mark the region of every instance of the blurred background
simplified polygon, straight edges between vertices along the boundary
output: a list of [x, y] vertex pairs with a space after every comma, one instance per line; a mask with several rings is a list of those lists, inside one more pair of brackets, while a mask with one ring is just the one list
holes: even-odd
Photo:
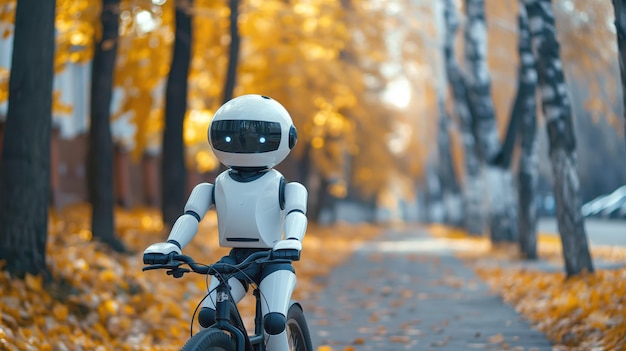
[[[626, 61], [626, 0], [0, 0], [0, 323], [0, 348], [32, 350], [177, 350], [187, 338], [198, 296], [206, 295], [206, 278], [198, 276], [194, 283], [172, 284], [161, 275], [143, 274], [141, 253], [149, 244], [164, 240], [196, 183], [213, 181], [225, 169], [213, 155], [206, 136], [213, 113], [227, 100], [243, 94], [264, 94], [277, 100], [288, 109], [300, 134], [296, 148], [277, 168], [290, 181], [302, 182], [309, 191], [306, 259], [298, 262], [299, 299], [310, 300], [323, 286], [324, 278], [362, 243], [382, 233], [404, 227], [417, 243], [426, 233], [444, 243], [423, 248], [442, 255], [455, 248], [449, 238], [460, 239], [472, 254], [487, 259], [482, 275], [505, 288], [503, 296], [528, 298], [521, 311], [535, 306], [534, 320], [558, 343], [590, 342], [580, 349], [596, 349], [598, 337], [617, 345], [624, 340], [624, 255], [626, 218], [626, 171], [624, 133]], [[217, 244], [216, 213], [210, 210], [198, 231], [209, 235], [186, 246], [185, 253], [209, 263], [225, 253]], [[505, 269], [504, 257], [543, 269], [547, 259], [558, 264], [534, 275]], [[449, 279], [438, 255], [431, 263]], [[420, 250], [407, 263], [424, 264]], [[551, 272], [564, 269], [569, 281]], [[587, 332], [580, 332], [585, 317]]]
[[[292, 155], [277, 168], [290, 180], [303, 182], [310, 190], [309, 218], [324, 224], [340, 221], [382, 221], [397, 220], [463, 223], [462, 195], [466, 173], [461, 122], [456, 112], [447, 73], [444, 45], [452, 39], [455, 55], [462, 69], [468, 69], [463, 32], [468, 21], [461, 1], [404, 0], [375, 1], [287, 0], [131, 0], [111, 1], [87, 0], [57, 0], [56, 6], [51, 157], [51, 207], [58, 208], [87, 201], [87, 164], [92, 90], [94, 49], [99, 43], [105, 49], [116, 44], [110, 106], [110, 129], [114, 148], [113, 169], [115, 204], [124, 208], [157, 207], [168, 201], [162, 186], [165, 144], [177, 143], [165, 132], [168, 106], [183, 109], [184, 179], [186, 193], [197, 183], [211, 180], [223, 170], [209, 148], [206, 131], [214, 111], [229, 97], [252, 93], [264, 94], [279, 100], [290, 112], [299, 132], [299, 142]], [[626, 184], [624, 153], [622, 110], [613, 9], [609, 0], [554, 0], [554, 11], [562, 61], [572, 104], [581, 198], [585, 204]], [[511, 118], [518, 82], [518, 8], [517, 1], [486, 0], [487, 57], [498, 136], [503, 142]], [[14, 30], [15, 1], [0, 0], [0, 141], [6, 116]], [[536, 205], [540, 215], [551, 216], [555, 213], [552, 178], [545, 124], [538, 109], [537, 146], [539, 172]], [[117, 37], [103, 40], [102, 9], [108, 6], [118, 20]], [[458, 30], [452, 33], [444, 14], [451, 3], [457, 12]], [[512, 152], [511, 173], [518, 169], [519, 141]], [[452, 167], [452, 178], [442, 174], [447, 161]], [[589, 215], [599, 214], [588, 207], [582, 211]], [[185, 93], [182, 100], [174, 97], [176, 91]], [[446, 202], [444, 193], [458, 199]]]

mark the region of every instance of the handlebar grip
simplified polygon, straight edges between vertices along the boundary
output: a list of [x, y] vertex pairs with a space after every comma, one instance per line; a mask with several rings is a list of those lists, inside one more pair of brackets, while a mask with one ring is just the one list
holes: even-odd
[[169, 262], [170, 260], [170, 255], [159, 253], [145, 253], [143, 256], [143, 260], [144, 264], [165, 264]]
[[300, 251], [295, 249], [282, 249], [278, 250], [272, 251], [272, 259], [282, 259], [287, 260], [296, 261], [300, 260]]

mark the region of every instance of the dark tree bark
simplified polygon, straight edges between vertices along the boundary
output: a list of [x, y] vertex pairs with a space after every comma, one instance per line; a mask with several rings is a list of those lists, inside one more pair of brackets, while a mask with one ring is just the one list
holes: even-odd
[[521, 152], [518, 170], [518, 201], [519, 215], [518, 224], [520, 251], [521, 255], [527, 259], [537, 259], [537, 210], [535, 202], [539, 176], [538, 167], [538, 147], [536, 141], [537, 128], [536, 103], [536, 89], [537, 81], [536, 62], [532, 52], [528, 19], [525, 7], [520, 3], [518, 20], [519, 34], [518, 53], [519, 51], [518, 89], [513, 107], [511, 119], [519, 121], [519, 132], [521, 139]]
[[445, 109], [442, 96], [438, 100], [439, 112], [438, 135], [438, 158], [439, 162], [437, 168], [437, 172], [441, 187], [442, 204], [444, 212], [444, 222], [449, 225], [458, 226], [462, 224], [461, 221], [462, 216], [461, 211], [460, 199], [461, 195], [459, 190], [459, 186], [455, 172], [452, 155], [449, 130], [450, 119]]
[[553, 171], [558, 225], [562, 243], [565, 268], [568, 277], [578, 274], [584, 271], [593, 272], [593, 267], [581, 209], [580, 186], [577, 168], [576, 142], [573, 127], [572, 108], [569, 100], [565, 77], [562, 68], [551, 0], [524, 0], [530, 24], [532, 50], [537, 61], [537, 68], [539, 87], [541, 93], [543, 114], [546, 121], [550, 149], [549, 153]]
[[240, 39], [238, 23], [238, 12], [239, 0], [229, 0], [230, 16], [230, 39], [228, 68], [224, 88], [224, 93], [223, 102], [225, 103], [233, 98], [234, 90], [236, 83], [236, 77], [240, 47]]
[[176, 4], [176, 30], [173, 56], [166, 88], [165, 117], [165, 126], [163, 136], [163, 153], [161, 169], [162, 173], [162, 181], [161, 186], [162, 200], [161, 204], [163, 220], [166, 225], [172, 225], [182, 213], [186, 202], [187, 174], [185, 159], [183, 135], [183, 123], [187, 108], [188, 76], [191, 57], [192, 33], [192, 23], [190, 14], [191, 6], [191, 0], [178, 0]]
[[53, 67], [55, 41], [54, 34], [55, 0], [20, 0], [16, 7], [12, 66], [10, 76], [8, 110], [2, 152], [2, 167], [0, 171], [0, 260], [6, 260], [6, 264], [3, 268], [15, 276], [22, 277], [26, 274], [47, 274], [45, 256], [50, 188], [50, 151]]
[[88, 183], [89, 197], [92, 207], [92, 227], [93, 237], [108, 245], [116, 251], [125, 251], [124, 245], [115, 237], [114, 204], [114, 149], [111, 132], [110, 121], [110, 110], [112, 94], [113, 78], [117, 54], [118, 36], [119, 0], [103, 0], [101, 16], [102, 28], [102, 37], [96, 42], [92, 67], [90, 119], [88, 162]]
[[615, 14], [615, 24], [617, 36], [618, 48], [618, 56], [620, 68], [622, 88], [623, 106], [623, 112], [625, 124], [625, 136], [626, 134], [626, 0], [612, 0]]
[[465, 79], [462, 74], [455, 55], [454, 46], [454, 41], [459, 25], [458, 15], [453, 0], [445, 0], [444, 11], [445, 31], [444, 56], [447, 79], [452, 92], [455, 112], [459, 121], [461, 133], [463, 138], [465, 169], [465, 180], [463, 188], [464, 227], [471, 235], [483, 235], [485, 224], [483, 194], [482, 188], [483, 184], [480, 174], [480, 163], [476, 152], [475, 139], [472, 129], [472, 118], [470, 110], [469, 98]]
[[[229, 15], [230, 25], [230, 35], [229, 58], [226, 79], [225, 77], [223, 96], [223, 103], [225, 103], [233, 98], [236, 84], [238, 59], [240, 48], [240, 39], [238, 23], [239, 7], [239, 0], [229, 0], [230, 16]], [[219, 169], [220, 174], [228, 168], [224, 164], [220, 164]]]

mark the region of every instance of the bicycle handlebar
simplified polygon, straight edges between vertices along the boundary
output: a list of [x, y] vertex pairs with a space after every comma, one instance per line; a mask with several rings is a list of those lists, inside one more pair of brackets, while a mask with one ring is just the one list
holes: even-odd
[[[220, 262], [208, 265], [200, 264], [196, 262], [189, 256], [181, 254], [177, 254], [171, 253], [167, 263], [149, 265], [142, 268], [142, 271], [157, 269], [168, 269], [167, 274], [172, 275], [176, 278], [180, 277], [185, 273], [192, 271], [199, 274], [208, 274], [212, 275], [219, 274], [231, 274], [240, 271], [249, 265], [262, 259], [271, 259], [271, 251], [266, 251], [254, 252], [239, 264], [231, 264]], [[186, 264], [190, 269], [179, 267], [183, 264]], [[285, 260], [276, 260], [280, 262]]]

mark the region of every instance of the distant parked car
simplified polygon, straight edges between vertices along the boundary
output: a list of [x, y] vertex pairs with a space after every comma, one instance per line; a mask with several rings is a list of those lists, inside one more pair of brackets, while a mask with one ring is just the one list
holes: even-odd
[[582, 212], [583, 216], [588, 217], [617, 218], [626, 219], [626, 208], [622, 211], [623, 207], [626, 206], [626, 185], [619, 188], [607, 195], [600, 196], [586, 203], [582, 207]]

